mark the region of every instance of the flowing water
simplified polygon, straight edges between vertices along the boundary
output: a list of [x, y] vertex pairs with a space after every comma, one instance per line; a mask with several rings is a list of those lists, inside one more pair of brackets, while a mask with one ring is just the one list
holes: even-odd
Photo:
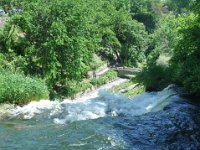
[[111, 94], [106, 90], [113, 86], [120, 84], [126, 80], [120, 78], [118, 80], [108, 84], [74, 101], [69, 100], [65, 100], [61, 102], [57, 101], [42, 100], [38, 102], [33, 102], [23, 107], [5, 104], [0, 106], [0, 150], [125, 150], [142, 150], [146, 149], [181, 150], [196, 150], [200, 149], [200, 118], [199, 120], [200, 112], [199, 105], [180, 97], [177, 91], [172, 85], [160, 92], [145, 93], [130, 100], [120, 95]]

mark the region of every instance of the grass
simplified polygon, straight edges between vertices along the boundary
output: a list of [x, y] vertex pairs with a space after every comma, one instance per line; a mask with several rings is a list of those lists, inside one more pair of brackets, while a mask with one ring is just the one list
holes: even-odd
[[[113, 87], [110, 91], [113, 93], [121, 93], [121, 90], [125, 90], [124, 94], [123, 92], [122, 94], [128, 97], [132, 97], [140, 94], [144, 92], [145, 92], [145, 88], [142, 84], [138, 84], [133, 80], [129, 80], [117, 86]], [[128, 88], [136, 84], [137, 84], [136, 86], [131, 89], [128, 90]]]
[[145, 92], [145, 87], [143, 85], [139, 84], [134, 88], [123, 94], [126, 96], [130, 98], [134, 96], [136, 96], [144, 92]]
[[111, 92], [116, 93], [118, 93], [120, 90], [128, 88], [129, 86], [133, 84], [130, 80], [128, 81], [127, 81], [119, 85], [112, 88], [111, 91]]
[[14, 73], [10, 71], [0, 70], [0, 103], [6, 103], [23, 104], [27, 103], [31, 101], [38, 100], [45, 98], [49, 98], [48, 97], [49, 94], [48, 89], [44, 81], [42, 80], [41, 79], [28, 77], [22, 74], [18, 73]]

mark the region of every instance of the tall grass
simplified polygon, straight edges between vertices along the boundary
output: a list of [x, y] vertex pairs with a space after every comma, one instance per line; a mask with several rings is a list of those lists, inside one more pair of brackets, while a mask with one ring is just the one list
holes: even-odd
[[40, 100], [38, 99], [48, 98], [49, 93], [48, 90], [48, 89], [44, 81], [40, 79], [35, 78], [27, 77], [25, 75], [18, 73], [14, 73], [10, 71], [0, 69], [0, 103], [9, 102], [9, 103], [22, 104], [27, 103], [34, 100]]

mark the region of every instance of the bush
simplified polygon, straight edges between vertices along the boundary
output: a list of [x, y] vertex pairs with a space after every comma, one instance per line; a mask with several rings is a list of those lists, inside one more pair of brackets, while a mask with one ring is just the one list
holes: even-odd
[[139, 73], [136, 77], [136, 82], [139, 82], [144, 84], [146, 88], [147, 91], [160, 90], [161, 90], [167, 86], [171, 83], [172, 75], [172, 70], [169, 66], [169, 59], [167, 56], [161, 55], [158, 53], [154, 53], [151, 58], [147, 61], [147, 65], [143, 70], [143, 72]]
[[[60, 88], [57, 92], [59, 93], [57, 93], [58, 97], [57, 98], [66, 98], [64, 97], [72, 96], [78, 93], [86, 91], [86, 90], [91, 88], [92, 86], [93, 85], [89, 82], [84, 81], [80, 82], [79, 82], [73, 81], [75, 82], [69, 82], [64, 86]], [[56, 96], [52, 97], [52, 98], [56, 98], [55, 97]]]
[[7, 102], [17, 104], [22, 104], [27, 103], [34, 100], [39, 100], [44, 98], [48, 98], [49, 93], [48, 90], [48, 89], [44, 81], [40, 79], [35, 78], [27, 77], [22, 74], [18, 73], [13, 73], [9, 71], [6, 71], [1, 69], [0, 76], [0, 103], [5, 102]]
[[157, 90], [161, 90], [167, 86], [172, 82], [170, 82], [171, 80], [171, 75], [169, 73], [169, 68], [166, 68], [162, 66], [156, 65], [155, 66], [151, 66], [150, 68], [143, 69], [145, 70], [140, 74], [137, 77], [139, 82], [141, 82], [146, 86], [146, 90], [149, 91]]

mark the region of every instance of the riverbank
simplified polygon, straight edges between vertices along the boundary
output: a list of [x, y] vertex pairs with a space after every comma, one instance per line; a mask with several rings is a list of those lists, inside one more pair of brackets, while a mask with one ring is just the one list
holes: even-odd
[[114, 94], [121, 94], [129, 98], [131, 98], [145, 92], [145, 88], [143, 84], [139, 83], [135, 80], [134, 79], [135, 74], [134, 76], [133, 70], [137, 70], [137, 72], [134, 73], [137, 73], [138, 71], [140, 69], [134, 69], [128, 72], [126, 71], [126, 67], [124, 70], [122, 69], [118, 72], [117, 68], [111, 68], [113, 69], [108, 69], [105, 73], [100, 75], [100, 76], [93, 78], [89, 80], [83, 81], [85, 82], [80, 83], [82, 88], [81, 91], [80, 91], [76, 93], [72, 96], [66, 98], [73, 100], [82, 96], [83, 95], [93, 91], [100, 87], [112, 82], [114, 82], [120, 78], [123, 77], [127, 77], [123, 79], [125, 79], [125, 82], [123, 82], [120, 84], [112, 87], [109, 91]]
[[[25, 78], [26, 80], [22, 79], [25, 76], [14, 74], [13, 75], [10, 79], [8, 74], [7, 78], [8, 79], [3, 81], [0, 85], [2, 85], [0, 89], [4, 89], [4, 91], [0, 90], [2, 91], [0, 95], [1, 97], [1, 103], [11, 103], [21, 105], [23, 105], [32, 101], [37, 101], [41, 99], [42, 97], [38, 99], [37, 97], [37, 93], [35, 93], [36, 95], [34, 99], [32, 98], [33, 97], [29, 98], [32, 92], [33, 93], [35, 88], [37, 89], [42, 86], [36, 87], [34, 88], [33, 84], [34, 85], [40, 85], [36, 82], [31, 82], [32, 85], [31, 88], [27, 88], [31, 85], [28, 86], [25, 81], [30, 78]], [[101, 75], [97, 77], [85, 80], [76, 84], [71, 90], [72, 95], [67, 97], [63, 96], [54, 99], [61, 99], [59, 100], [68, 99], [75, 100], [85, 95], [94, 91], [99, 88], [103, 87], [110, 83], [112, 83], [111, 84], [116, 82], [120, 79], [117, 72], [113, 70], [108, 70], [108, 71]], [[145, 90], [143, 85], [137, 83], [130, 79], [122, 79], [125, 81], [118, 85], [114, 85], [109, 91], [114, 94], [122, 94], [127, 97], [130, 98], [134, 96], [138, 95], [144, 92]], [[9, 97], [7, 100], [5, 96], [6, 92]], [[11, 88], [14, 90], [5, 90], [7, 86], [7, 88]], [[58, 95], [65, 95], [62, 93], [55, 93]], [[68, 89], [63, 89], [63, 93], [64, 91]], [[31, 93], [27, 90], [30, 89]], [[4, 96], [2, 95], [4, 92]], [[11, 96], [14, 95], [15, 97]], [[1, 79], [3, 79], [2, 76]]]
[[[126, 68], [112, 68], [108, 67], [106, 62], [101, 60], [100, 56], [94, 55], [94, 61], [91, 65], [91, 70], [89, 70], [87, 74], [87, 78], [82, 79], [82, 81], [74, 81], [70, 83], [66, 83], [65, 85], [58, 84], [55, 88], [49, 90], [44, 81], [33, 77], [27, 77], [21, 73], [13, 72], [7, 69], [2, 69], [0, 76], [0, 80], [2, 80], [0, 84], [0, 103], [11, 103], [19, 105], [23, 105], [28, 103], [32, 101], [38, 101], [41, 99], [45, 99], [49, 96], [51, 100], [60, 99], [58, 100], [69, 99], [74, 100], [86, 94], [95, 90], [100, 87], [116, 80], [120, 77], [126, 77], [128, 84], [124, 83], [113, 88], [112, 93], [118, 94], [119, 93], [130, 98], [144, 92], [142, 84], [138, 84], [132, 80], [135, 75], [133, 74], [138, 72], [138, 69]], [[44, 90], [36, 90], [41, 88]], [[134, 85], [137, 84], [137, 86]]]

